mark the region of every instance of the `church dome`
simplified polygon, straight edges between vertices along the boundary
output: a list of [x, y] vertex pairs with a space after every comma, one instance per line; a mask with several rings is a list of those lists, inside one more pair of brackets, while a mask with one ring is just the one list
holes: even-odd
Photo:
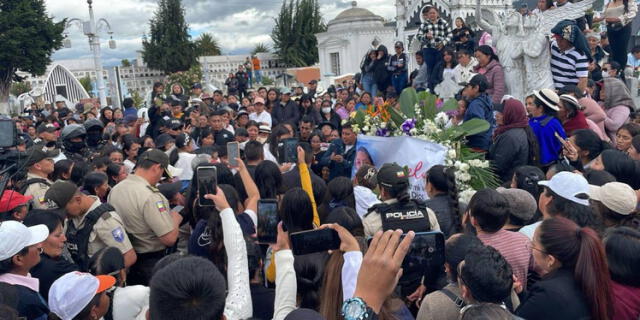
[[352, 1], [352, 7], [342, 12], [336, 16], [336, 18], [330, 21], [327, 26], [330, 26], [343, 23], [360, 22], [378, 22], [382, 24], [384, 20], [382, 17], [377, 15], [366, 9], [357, 7], [357, 1]]

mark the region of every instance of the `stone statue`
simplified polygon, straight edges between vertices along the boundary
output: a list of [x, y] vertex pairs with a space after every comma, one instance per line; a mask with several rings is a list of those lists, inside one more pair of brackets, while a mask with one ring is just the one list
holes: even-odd
[[536, 14], [524, 17], [523, 28], [523, 32], [520, 43], [527, 43], [523, 47], [523, 53], [526, 77], [525, 93], [530, 94], [535, 90], [539, 90], [545, 88], [554, 89], [554, 84], [550, 66], [551, 55], [549, 45], [549, 41], [545, 34], [539, 31], [540, 20], [540, 16]]
[[480, 0], [477, 0], [476, 13], [476, 21], [479, 26], [487, 32], [491, 34], [494, 45], [504, 71], [506, 89], [508, 94], [524, 102], [525, 92], [525, 71], [523, 51], [523, 43], [524, 39], [520, 35], [522, 32], [522, 15], [515, 11], [509, 12], [505, 18], [501, 18], [491, 10], [484, 10], [484, 12], [489, 14], [483, 14], [481, 7]]

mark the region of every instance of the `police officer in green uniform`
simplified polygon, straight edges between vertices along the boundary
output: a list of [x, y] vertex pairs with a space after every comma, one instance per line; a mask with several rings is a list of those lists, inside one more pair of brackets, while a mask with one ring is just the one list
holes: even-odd
[[20, 193], [26, 196], [31, 196], [32, 198], [29, 206], [33, 209], [45, 209], [49, 208], [44, 196], [49, 187], [53, 182], [47, 178], [54, 170], [54, 163], [53, 159], [59, 154], [56, 152], [47, 150], [47, 147], [35, 145], [27, 151], [27, 156], [25, 166], [27, 169], [27, 178], [20, 186]]
[[139, 156], [136, 165], [135, 172], [119, 183], [111, 191], [108, 198], [108, 203], [112, 205], [121, 216], [134, 249], [137, 255], [137, 261], [130, 270], [128, 282], [134, 284], [148, 285], [151, 276], [151, 272], [157, 261], [164, 257], [167, 249], [174, 246], [178, 237], [178, 229], [183, 219], [179, 213], [171, 211], [169, 202], [155, 186], [162, 179], [163, 175], [170, 176], [167, 170], [169, 165], [169, 158], [165, 153], [157, 149], [149, 149]]
[[95, 253], [106, 247], [116, 247], [123, 254], [125, 267], [131, 267], [136, 262], [136, 254], [127, 235], [122, 219], [111, 205], [101, 202], [99, 198], [82, 193], [74, 183], [60, 180], [51, 185], [45, 195], [45, 199], [59, 208], [64, 209], [67, 215], [65, 234], [67, 239], [66, 244], [73, 259], [82, 271], [88, 272], [89, 260]]
[[[366, 236], [373, 236], [378, 230], [393, 230], [400, 229], [405, 233], [409, 231], [419, 232], [440, 231], [440, 227], [435, 214], [432, 210], [409, 198], [409, 180], [402, 167], [394, 163], [392, 164], [387, 163], [380, 168], [377, 177], [382, 203], [374, 205], [364, 217], [363, 222]], [[422, 297], [427, 284], [431, 284], [437, 281], [437, 278], [431, 278], [434, 274], [428, 275], [429, 270], [416, 266], [404, 266], [403, 274], [398, 283], [399, 291], [402, 297], [408, 300], [414, 295]]]

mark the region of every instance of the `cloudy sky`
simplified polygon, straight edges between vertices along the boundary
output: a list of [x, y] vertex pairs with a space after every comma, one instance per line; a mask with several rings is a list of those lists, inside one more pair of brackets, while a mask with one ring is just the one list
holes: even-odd
[[[213, 34], [220, 42], [224, 54], [243, 54], [249, 52], [258, 43], [271, 44], [270, 34], [274, 23], [274, 18], [279, 11], [283, 0], [182, 0], [186, 13], [186, 20], [190, 27], [190, 33], [195, 37], [206, 32]], [[108, 49], [107, 44], [103, 40], [102, 51], [104, 65], [116, 65], [124, 58], [135, 58], [137, 50], [141, 49], [141, 36], [149, 30], [148, 23], [157, 8], [157, 0], [92, 0], [96, 19], [105, 18], [111, 25], [114, 38], [117, 42], [117, 50]], [[73, 18], [88, 19], [88, 6], [84, 0], [45, 0], [48, 12], [57, 21], [63, 18]], [[72, 48], [59, 50], [54, 54], [53, 59], [92, 58], [87, 39], [75, 26], [69, 30], [69, 37], [72, 42]], [[395, 14], [394, 0], [360, 0], [358, 6], [366, 8], [390, 20]], [[334, 18], [337, 14], [351, 6], [351, 0], [320, 0], [322, 14], [326, 22]]]

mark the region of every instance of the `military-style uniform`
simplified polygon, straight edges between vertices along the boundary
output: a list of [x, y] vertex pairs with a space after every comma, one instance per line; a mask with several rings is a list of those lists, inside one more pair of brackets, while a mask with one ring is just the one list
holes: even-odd
[[31, 208], [36, 209], [48, 209], [49, 205], [45, 198], [45, 194], [48, 189], [53, 182], [47, 178], [42, 177], [28, 172], [26, 182], [32, 179], [41, 179], [42, 182], [37, 182], [29, 184], [26, 189], [24, 193], [25, 196], [33, 196], [32, 200], [30, 200]]
[[[106, 247], [116, 247], [124, 254], [133, 248], [121, 218], [116, 211], [109, 211], [99, 217], [94, 225], [90, 234], [87, 253], [89, 257], [93, 256], [97, 251]], [[89, 196], [96, 201], [89, 209], [85, 215], [67, 220], [67, 224], [72, 223], [76, 229], [82, 229], [85, 224], [85, 216], [97, 208], [102, 204], [99, 198], [95, 196]]]
[[130, 277], [132, 284], [140, 284], [147, 285], [151, 275], [151, 271], [156, 262], [164, 256], [166, 248], [159, 239], [175, 229], [168, 201], [156, 187], [150, 185], [146, 179], [136, 175], [129, 175], [126, 179], [117, 184], [112, 190], [109, 195], [108, 203], [112, 205], [121, 216], [134, 249], [138, 256], [136, 264], [132, 267]]
[[[416, 208], [396, 208], [398, 201], [397, 199], [389, 199], [380, 204], [373, 207], [370, 210], [364, 217], [363, 224], [366, 237], [373, 237], [378, 230], [386, 230], [399, 228], [406, 232], [412, 230], [416, 232], [425, 231], [440, 231], [440, 227], [436, 215], [431, 209], [417, 205]], [[385, 222], [389, 226], [383, 229], [383, 219], [382, 214], [385, 215]], [[378, 212], [381, 208], [384, 212]], [[424, 212], [428, 213], [425, 218]]]

